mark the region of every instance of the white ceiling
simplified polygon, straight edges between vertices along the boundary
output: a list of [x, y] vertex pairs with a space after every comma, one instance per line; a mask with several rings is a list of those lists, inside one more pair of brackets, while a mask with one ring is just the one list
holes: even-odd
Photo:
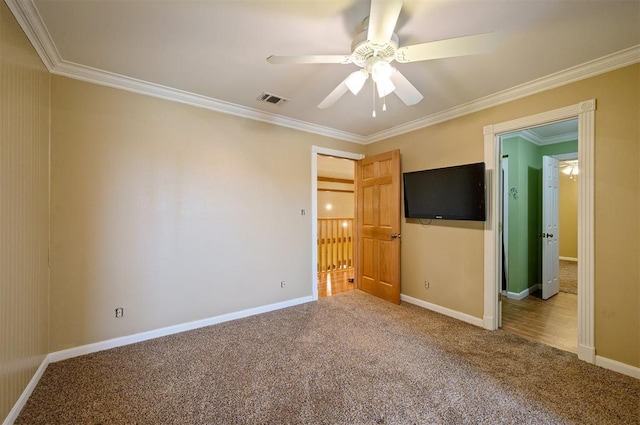
[[[357, 142], [370, 142], [424, 125], [457, 112], [471, 111], [572, 79], [640, 61], [640, 1], [598, 0], [495, 0], [473, 1], [405, 0], [396, 30], [401, 46], [487, 32], [498, 32], [502, 40], [493, 53], [395, 65], [425, 97], [418, 105], [406, 106], [394, 95], [387, 96], [388, 111], [371, 118], [372, 96], [369, 82], [357, 97], [348, 93], [329, 109], [321, 110], [316, 107], [356, 67], [352, 64], [270, 65], [265, 60], [269, 55], [324, 54], [350, 54], [351, 39], [359, 32], [371, 6], [368, 0], [221, 0], [199, 1], [173, 0], [5, 0], [52, 72], [177, 100]], [[258, 102], [256, 98], [265, 91], [291, 100], [281, 105]], [[588, 62], [614, 54], [614, 59], [590, 68]], [[588, 72], [571, 68], [585, 66]]]

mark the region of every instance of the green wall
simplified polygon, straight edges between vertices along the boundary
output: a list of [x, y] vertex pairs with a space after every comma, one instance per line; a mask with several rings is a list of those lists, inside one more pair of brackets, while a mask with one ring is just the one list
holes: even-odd
[[541, 205], [542, 201], [541, 190], [542, 156], [576, 152], [578, 148], [577, 140], [573, 141], [541, 146], [535, 145], [516, 134], [503, 137], [502, 144], [502, 154], [509, 157], [509, 189], [515, 188], [517, 195], [509, 195], [508, 227], [508, 291], [512, 293], [520, 293], [541, 282], [541, 241], [538, 235], [541, 228]]

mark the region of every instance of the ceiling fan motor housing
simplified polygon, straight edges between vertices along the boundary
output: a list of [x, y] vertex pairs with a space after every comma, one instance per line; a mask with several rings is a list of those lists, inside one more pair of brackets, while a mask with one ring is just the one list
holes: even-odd
[[389, 42], [383, 46], [379, 46], [372, 43], [367, 40], [367, 30], [355, 36], [351, 47], [352, 51], [351, 55], [353, 63], [362, 68], [366, 68], [374, 62], [378, 60], [370, 61], [371, 58], [376, 57], [389, 63], [393, 61], [395, 58], [398, 47], [398, 37], [394, 32]]

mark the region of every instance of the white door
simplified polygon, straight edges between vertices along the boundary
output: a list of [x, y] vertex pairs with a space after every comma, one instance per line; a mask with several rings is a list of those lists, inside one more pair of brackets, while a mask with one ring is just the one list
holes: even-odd
[[558, 160], [548, 156], [543, 156], [542, 209], [543, 213], [542, 222], [542, 298], [547, 299], [558, 293], [559, 289], [559, 263], [558, 224], [558, 188], [559, 184], [558, 179]]
[[508, 172], [509, 174], [508, 165], [508, 157], [503, 157], [501, 161], [502, 177], [503, 181], [502, 188], [503, 205], [501, 213], [502, 225], [502, 239], [503, 247], [502, 251], [503, 259], [503, 280], [506, 284], [506, 288], [502, 288], [506, 291], [508, 291], [509, 265], [508, 261], [509, 243], [509, 232], [508, 234], [509, 226], [509, 185]]

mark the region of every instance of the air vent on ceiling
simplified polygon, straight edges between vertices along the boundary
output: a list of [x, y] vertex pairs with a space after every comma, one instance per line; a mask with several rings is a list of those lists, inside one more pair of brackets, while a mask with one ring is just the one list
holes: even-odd
[[287, 102], [290, 99], [288, 99], [278, 96], [272, 94], [267, 92], [263, 92], [257, 99], [259, 101], [267, 102], [272, 104], [281, 105]]

